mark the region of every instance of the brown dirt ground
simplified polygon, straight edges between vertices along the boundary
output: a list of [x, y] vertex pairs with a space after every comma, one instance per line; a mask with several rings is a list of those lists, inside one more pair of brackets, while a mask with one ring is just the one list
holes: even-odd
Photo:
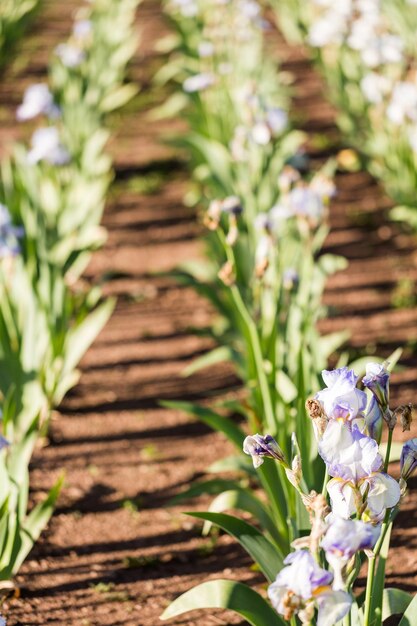
[[[221, 576], [258, 584], [261, 578], [249, 569], [250, 559], [227, 536], [220, 536], [215, 547], [199, 535], [199, 526], [182, 514], [184, 506], [167, 507], [168, 499], [204, 473], [206, 466], [231, 450], [221, 437], [181, 414], [158, 407], [159, 398], [206, 399], [223, 392], [235, 393], [239, 385], [229, 366], [219, 366], [185, 379], [181, 370], [208, 347], [208, 341], [194, 336], [191, 328], [210, 324], [211, 315], [206, 303], [168, 278], [154, 275], [202, 253], [195, 217], [182, 203], [187, 177], [180, 156], [159, 142], [168, 133], [182, 128], [178, 121], [152, 123], [145, 115], [151, 89], [149, 79], [160, 60], [153, 46], [166, 31], [158, 3], [147, 0], [138, 11], [138, 24], [142, 31], [142, 42], [130, 72], [144, 87], [135, 104], [112, 120], [117, 131], [110, 148], [115, 161], [116, 178], [103, 222], [110, 232], [106, 246], [93, 257], [86, 278], [105, 282], [105, 292], [120, 297], [114, 316], [83, 360], [81, 383], [68, 396], [53, 421], [50, 442], [36, 453], [32, 466], [33, 499], [41, 497], [65, 467], [66, 483], [56, 514], [17, 577], [22, 596], [7, 603], [8, 625], [157, 626], [162, 609], [179, 593], [204, 580]], [[414, 305], [417, 264], [415, 237], [387, 220], [388, 199], [369, 176], [363, 172], [337, 175], [338, 194], [331, 211], [331, 231], [325, 249], [348, 257], [349, 269], [331, 278], [325, 297], [332, 316], [323, 323], [323, 331], [350, 328], [352, 349], [387, 355], [399, 345], [407, 346], [402, 361], [407, 368], [393, 377], [393, 403], [412, 401], [416, 374], [417, 311]], [[59, 3], [48, 0], [34, 30], [23, 42], [18, 62], [4, 74], [0, 87], [2, 153], [11, 137], [20, 136], [11, 116], [26, 82], [43, 79], [48, 53], [69, 28], [69, 17], [77, 2]], [[296, 107], [306, 129], [317, 136], [326, 131], [339, 142], [332, 109], [323, 101], [323, 86], [300, 50], [290, 50], [275, 38], [273, 49], [286, 57], [285, 68], [295, 76]], [[394, 547], [388, 569], [388, 583], [417, 591], [417, 536], [415, 531], [417, 490], [406, 501], [394, 535]], [[244, 624], [234, 615], [197, 613], [170, 623], [186, 625]], [[392, 307], [403, 279], [409, 280], [407, 309]], [[152, 193], [138, 193], [137, 183], [145, 177], [156, 180]], [[322, 160], [328, 153], [309, 145], [312, 157]]]

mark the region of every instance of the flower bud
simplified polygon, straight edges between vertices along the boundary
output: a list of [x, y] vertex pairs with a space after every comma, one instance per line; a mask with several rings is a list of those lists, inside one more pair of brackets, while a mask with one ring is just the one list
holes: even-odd
[[369, 435], [379, 443], [381, 439], [383, 422], [383, 417], [378, 403], [376, 400], [375, 396], [372, 396], [365, 417], [365, 421], [368, 429]]
[[227, 235], [226, 238], [227, 243], [231, 246], [233, 246], [236, 242], [237, 241], [239, 232], [238, 229], [236, 216], [234, 214], [230, 214], [229, 223], [229, 230]]
[[387, 363], [380, 364], [372, 362], [367, 364], [366, 369], [366, 375], [362, 381], [364, 386], [370, 390], [376, 399], [381, 409], [384, 419], [388, 420], [388, 415], [386, 416], [389, 405], [389, 381], [390, 375], [386, 368]]
[[288, 480], [296, 489], [299, 489], [302, 477], [302, 467], [300, 455], [296, 455], [292, 461], [291, 468], [285, 468], [285, 472]]
[[235, 281], [235, 275], [234, 268], [231, 262], [227, 261], [221, 268], [218, 273], [218, 278], [227, 286], [232, 286]]
[[216, 230], [219, 226], [222, 208], [222, 201], [218, 200], [211, 201], [208, 209], [205, 215], [204, 220], [204, 224], [208, 229], [212, 230]]
[[264, 462], [265, 457], [274, 459], [280, 462], [284, 462], [284, 455], [276, 440], [270, 435], [262, 436], [256, 433], [255, 435], [246, 437], [243, 444], [243, 451], [252, 457], [254, 467], [257, 468]]
[[407, 481], [417, 468], [417, 438], [413, 438], [406, 442], [403, 447], [401, 455], [400, 463], [401, 477], [404, 481]]
[[236, 216], [240, 215], [243, 211], [242, 204], [240, 200], [237, 196], [229, 196], [222, 201], [221, 206], [223, 212]]

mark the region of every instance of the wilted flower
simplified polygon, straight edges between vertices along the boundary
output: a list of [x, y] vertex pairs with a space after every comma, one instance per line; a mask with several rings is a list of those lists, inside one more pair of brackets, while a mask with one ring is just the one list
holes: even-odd
[[61, 61], [64, 66], [71, 68], [76, 68], [85, 60], [86, 56], [85, 52], [76, 46], [68, 43], [64, 43], [58, 45], [55, 50], [55, 53]]
[[411, 430], [410, 428], [413, 416], [413, 405], [410, 403], [406, 405], [401, 405], [393, 411], [393, 420], [397, 421], [398, 417], [400, 420], [403, 432]]
[[192, 93], [202, 91], [212, 86], [215, 82], [215, 77], [210, 73], [201, 73], [193, 76], [188, 77], [183, 83], [183, 89], [188, 93]]
[[68, 151], [61, 142], [58, 130], [56, 127], [39, 128], [32, 134], [31, 144], [32, 148], [28, 153], [28, 162], [31, 164], [35, 164], [43, 160], [44, 160], [53, 165], [61, 166], [70, 162], [71, 158]]
[[417, 467], [417, 438], [413, 438], [405, 443], [402, 449], [400, 464], [401, 476], [406, 482], [410, 476], [414, 473]]
[[265, 457], [274, 459], [280, 462], [284, 461], [284, 455], [278, 444], [272, 436], [268, 435], [262, 436], [256, 433], [255, 435], [246, 437], [243, 444], [243, 451], [252, 457], [254, 467], [257, 468], [264, 462]]
[[25, 91], [22, 104], [17, 108], [16, 116], [19, 121], [25, 121], [43, 114], [51, 118], [59, 116], [59, 109], [54, 103], [53, 95], [46, 84], [40, 83], [29, 86]]
[[360, 415], [366, 407], [367, 399], [365, 392], [357, 389], [356, 384], [358, 379], [353, 370], [343, 367], [332, 371], [322, 370], [322, 376], [327, 388], [317, 393], [315, 397], [321, 404], [326, 415], [330, 418], [347, 420], [351, 421]]
[[331, 589], [333, 577], [331, 573], [319, 567], [311, 554], [305, 550], [297, 550], [286, 557], [284, 561], [285, 567], [279, 572], [275, 581], [268, 587], [268, 596], [275, 610], [288, 621], [297, 613], [304, 623], [310, 622], [315, 605], [318, 609], [317, 626], [332, 626], [346, 615], [350, 608], [352, 600], [347, 592]]

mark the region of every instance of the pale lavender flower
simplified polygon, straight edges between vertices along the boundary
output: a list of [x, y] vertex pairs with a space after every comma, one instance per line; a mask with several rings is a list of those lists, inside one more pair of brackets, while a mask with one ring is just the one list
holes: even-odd
[[361, 550], [373, 548], [380, 534], [381, 526], [374, 526], [370, 524], [355, 520], [345, 519], [334, 515], [330, 515], [329, 526], [321, 542], [321, 546], [325, 551], [327, 561], [331, 555], [333, 555], [347, 563], [354, 554]]
[[345, 582], [343, 576], [343, 572], [344, 568], [350, 559], [360, 550], [373, 549], [381, 531], [381, 527], [355, 520], [347, 519], [332, 514], [325, 520], [330, 524], [321, 542], [321, 546], [325, 552], [326, 559], [331, 566], [334, 572], [334, 579], [333, 588], [338, 589], [345, 589]]
[[286, 111], [278, 107], [271, 107], [267, 108], [266, 115], [266, 120], [269, 127], [271, 131], [274, 136], [280, 135], [284, 131], [288, 124], [288, 115]]
[[384, 415], [389, 405], [389, 381], [390, 375], [386, 367], [386, 363], [383, 364], [371, 362], [366, 365], [366, 375], [362, 380], [363, 385], [370, 390], [376, 399]]
[[289, 202], [294, 211], [297, 215], [304, 216], [315, 220], [319, 220], [323, 214], [324, 208], [323, 201], [319, 194], [309, 187], [302, 185], [300, 185], [295, 187], [289, 192], [288, 197]]
[[14, 226], [12, 223], [10, 214], [8, 208], [4, 205], [0, 203], [0, 257], [11, 256], [19, 253], [20, 249], [18, 239], [24, 235], [24, 231], [23, 227]]
[[61, 61], [63, 65], [69, 68], [75, 68], [79, 66], [86, 58], [85, 52], [76, 46], [68, 43], [63, 43], [58, 45], [55, 49], [55, 53]]
[[414, 438], [407, 441], [404, 445], [402, 449], [400, 464], [401, 472], [401, 476], [406, 482], [409, 478], [415, 471], [417, 467], [417, 438]]
[[339, 478], [357, 484], [360, 480], [381, 469], [383, 461], [378, 449], [378, 445], [374, 439], [363, 434], [355, 423], [351, 429], [345, 424], [332, 419], [328, 424], [323, 436], [319, 444], [319, 453], [327, 465], [330, 476]]
[[22, 104], [18, 108], [16, 114], [17, 121], [24, 121], [29, 120], [43, 114], [51, 118], [59, 116], [59, 109], [54, 103], [53, 95], [46, 84], [40, 83], [29, 86], [25, 91]]
[[197, 16], [199, 11], [197, 2], [194, 0], [173, 0], [173, 6], [185, 17], [191, 18]]
[[361, 79], [360, 85], [363, 95], [367, 101], [373, 104], [378, 104], [382, 103], [384, 97], [388, 94], [391, 87], [391, 82], [387, 77], [375, 72], [369, 72]]
[[406, 121], [417, 122], [417, 85], [409, 81], [403, 81], [397, 83], [394, 88], [391, 99], [386, 111], [388, 119], [394, 124], [401, 125]]
[[[329, 473], [333, 478], [329, 482], [327, 487], [331, 502], [333, 512], [346, 519], [364, 508], [366, 516], [373, 521], [380, 521], [384, 516], [387, 508], [391, 508], [397, 504], [400, 497], [400, 487], [394, 479], [381, 471], [383, 463], [376, 441], [360, 432], [356, 424], [351, 429], [345, 424], [336, 421], [330, 421], [319, 445], [320, 454], [327, 464]], [[362, 503], [365, 496], [366, 502]]]
[[381, 522], [385, 516], [386, 510], [391, 508], [397, 505], [401, 496], [400, 484], [393, 478], [387, 474], [382, 472], [371, 474], [371, 475], [362, 481], [360, 485], [360, 490], [363, 497], [366, 495], [366, 503], [365, 516], [374, 522]]
[[389, 63], [400, 63], [403, 58], [403, 43], [400, 37], [392, 34], [385, 34], [381, 35], [376, 35], [372, 40], [368, 41], [366, 47], [362, 48], [361, 52], [362, 60], [367, 66], [372, 68]]
[[257, 144], [262, 146], [266, 145], [270, 142], [271, 138], [271, 132], [269, 127], [267, 123], [263, 121], [257, 121], [253, 126], [250, 133], [252, 140]]
[[321, 404], [325, 413], [328, 418], [335, 419], [352, 420], [361, 415], [366, 407], [367, 399], [365, 392], [357, 389], [356, 384], [358, 379], [353, 370], [343, 367], [332, 371], [322, 370], [322, 376], [327, 388], [317, 393], [315, 397]]
[[213, 55], [214, 51], [214, 44], [210, 41], [201, 41], [198, 45], [198, 53], [201, 58], [205, 58], [210, 57]]
[[28, 162], [32, 165], [44, 160], [53, 165], [61, 166], [70, 162], [71, 158], [69, 152], [62, 143], [60, 139], [58, 129], [52, 126], [50, 127], [37, 129], [32, 135], [31, 144], [31, 149], [28, 153]]
[[201, 73], [188, 77], [183, 83], [183, 87], [184, 91], [188, 93], [192, 93], [202, 91], [212, 86], [215, 82], [215, 77], [210, 73]]
[[265, 457], [274, 459], [281, 462], [285, 459], [282, 451], [273, 437], [269, 435], [262, 436], [256, 433], [255, 435], [246, 437], [243, 444], [243, 451], [252, 457], [254, 467], [257, 468], [264, 462]]
[[284, 561], [285, 567], [279, 572], [275, 581], [268, 587], [268, 596], [275, 610], [289, 621], [296, 614], [310, 613], [316, 604], [318, 610], [317, 626], [332, 626], [346, 615], [350, 608], [352, 600], [348, 593], [331, 589], [333, 577], [331, 573], [319, 567], [312, 555], [307, 550], [298, 550], [288, 556]]
[[81, 20], [74, 21], [73, 29], [72, 31], [75, 38], [82, 40], [89, 38], [91, 35], [93, 30], [92, 21], [85, 19]]

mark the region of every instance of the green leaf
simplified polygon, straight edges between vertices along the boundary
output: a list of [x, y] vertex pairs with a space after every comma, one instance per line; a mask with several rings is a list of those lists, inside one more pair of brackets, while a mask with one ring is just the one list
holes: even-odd
[[243, 455], [235, 456], [237, 455], [232, 455], [219, 460], [211, 464], [206, 470], [206, 472], [211, 473], [234, 472], [244, 472], [250, 475], [255, 477], [257, 474], [249, 457], [244, 457]]
[[293, 382], [283, 370], [279, 369], [276, 372], [275, 383], [278, 391], [284, 402], [289, 404], [297, 397], [298, 393], [297, 388]]
[[223, 491], [227, 492], [228, 490], [237, 488], [239, 485], [236, 481], [232, 480], [218, 479], [214, 479], [206, 481], [192, 484], [191, 487], [176, 495], [168, 501], [167, 505], [172, 506], [182, 501], [197, 497], [204, 494], [213, 495], [217, 495]]
[[326, 359], [342, 346], [349, 339], [351, 334], [349, 330], [343, 330], [320, 337], [319, 341], [319, 345], [320, 353], [321, 357]]
[[399, 626], [417, 626], [417, 595], [415, 595], [404, 614], [404, 615], [399, 624]]
[[[245, 511], [253, 515], [262, 528], [269, 533], [276, 542], [279, 547], [282, 556], [287, 556], [284, 552], [286, 545], [279, 534], [276, 526], [266, 506], [250, 491], [237, 485], [234, 489], [224, 491], [217, 496], [212, 502], [209, 508], [209, 512], [221, 513], [228, 510], [237, 509], [240, 511]], [[203, 534], [208, 534], [212, 525], [212, 521], [206, 521], [203, 527]]]
[[383, 594], [385, 582], [385, 568], [389, 550], [392, 527], [392, 521], [388, 528], [380, 551], [373, 588], [373, 592], [371, 602], [371, 611], [370, 613], [372, 617], [371, 626], [381, 626], [382, 622], [382, 614]]
[[242, 451], [243, 442], [245, 435], [241, 428], [230, 419], [219, 414], [210, 409], [191, 403], [179, 401], [160, 401], [159, 405], [169, 408], [180, 410], [197, 418], [206, 424], [211, 428], [220, 432], [223, 432], [230, 441], [235, 444], [239, 451]]
[[183, 594], [171, 603], [161, 616], [161, 620], [166, 620], [192, 610], [206, 608], [216, 608], [232, 610], [240, 615], [253, 626], [284, 626], [284, 622], [262, 597], [248, 586], [238, 582], [218, 579], [201, 584]]
[[255, 527], [236, 517], [221, 513], [199, 512], [190, 512], [186, 514], [214, 523], [239, 541], [242, 546], [260, 567], [265, 576], [270, 582], [274, 581], [278, 573], [283, 566], [283, 562], [281, 557], [278, 553], [276, 547], [263, 535]]
[[19, 551], [14, 560], [12, 572], [14, 575], [19, 570], [21, 565], [31, 550], [33, 545], [38, 539], [41, 533], [49, 521], [52, 515], [64, 481], [64, 475], [63, 473], [49, 492], [47, 498], [33, 509], [21, 526], [21, 544], [19, 547]]
[[412, 595], [402, 590], [393, 588], [386, 588], [383, 593], [383, 598], [382, 621], [388, 618], [392, 615], [403, 614], [406, 610], [413, 598]]
[[191, 364], [184, 369], [181, 373], [182, 377], [187, 377], [195, 373], [200, 370], [222, 362], [231, 360], [232, 356], [232, 352], [230, 348], [226, 346], [221, 346], [212, 350], [200, 357], [195, 359]]
[[104, 112], [108, 112], [113, 111], [124, 106], [128, 102], [138, 93], [139, 89], [136, 84], [130, 83], [131, 84], [126, 84], [116, 89], [107, 95], [105, 97], [102, 101], [100, 109]]

